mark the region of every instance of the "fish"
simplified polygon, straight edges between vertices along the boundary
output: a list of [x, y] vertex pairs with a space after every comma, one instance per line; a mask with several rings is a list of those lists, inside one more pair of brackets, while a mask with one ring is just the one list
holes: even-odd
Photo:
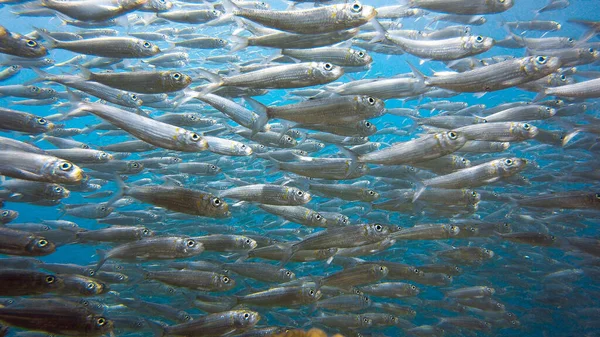
[[48, 50], [34, 39], [30, 39], [20, 34], [8, 31], [4, 26], [0, 26], [0, 40], [1, 44], [0, 49], [0, 53], [26, 58], [40, 58], [45, 56], [48, 54]]

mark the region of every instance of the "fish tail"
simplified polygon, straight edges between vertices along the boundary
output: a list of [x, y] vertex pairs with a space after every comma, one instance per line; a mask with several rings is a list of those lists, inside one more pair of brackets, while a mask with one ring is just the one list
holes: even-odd
[[371, 18], [370, 22], [375, 29], [376, 33], [377, 33], [375, 37], [369, 41], [369, 43], [373, 43], [385, 41], [387, 39], [388, 33], [379, 22], [376, 18]]
[[[51, 49], [58, 48], [59, 48], [61, 41], [58, 40], [49, 35], [46, 30], [33, 26], [33, 27], [38, 33], [47, 43], [47, 47]], [[42, 6], [45, 2], [46, 1], [42, 1]]]
[[412, 199], [413, 204], [421, 195], [425, 191], [426, 187], [422, 181], [417, 181], [415, 182], [416, 186], [416, 189]]
[[547, 93], [545, 89], [544, 90], [538, 93], [532, 101], [532, 103], [538, 102], [546, 97], [547, 97]]
[[80, 72], [80, 76], [81, 76], [86, 80], [92, 80], [92, 75], [91, 71], [84, 67], [78, 66], [77, 67]]
[[119, 190], [107, 203], [107, 207], [112, 205], [113, 204], [125, 195], [129, 187], [127, 186], [126, 185], [118, 174], [116, 174], [115, 177], [115, 181], [119, 189]]
[[206, 94], [210, 93], [214, 91], [223, 85], [223, 81], [222, 77], [217, 74], [216, 74], [204, 69], [196, 69], [196, 72], [198, 72], [200, 76], [201, 76], [209, 80], [211, 83], [206, 86], [201, 92], [201, 94]]
[[231, 53], [236, 52], [247, 47], [249, 42], [249, 38], [243, 36], [235, 35], [231, 35], [230, 39], [231, 39], [232, 46], [230, 50]]
[[97, 249], [96, 252], [100, 259], [94, 269], [94, 271], [96, 274], [105, 263], [108, 259], [107, 255], [107, 251], [99, 249]]
[[415, 77], [416, 78], [422, 83], [425, 85], [428, 85], [427, 77], [418, 69], [411, 64], [409, 61], [406, 62], [411, 69]]
[[581, 132], [580, 130], [576, 129], [575, 130], [571, 132], [564, 136], [563, 140], [562, 141], [562, 145], [563, 147], [567, 145], [575, 136]]
[[252, 136], [259, 132], [264, 130], [267, 123], [270, 118], [271, 118], [268, 113], [268, 107], [250, 97], [244, 96], [243, 98], [245, 102], [247, 102], [259, 116], [258, 120], [254, 124], [252, 130]]
[[31, 67], [31, 69], [35, 72], [38, 77], [35, 78], [27, 81], [22, 84], [25, 85], [30, 85], [34, 83], [38, 83], [44, 81], [46, 81], [50, 79], [52, 75], [40, 69], [35, 67]]

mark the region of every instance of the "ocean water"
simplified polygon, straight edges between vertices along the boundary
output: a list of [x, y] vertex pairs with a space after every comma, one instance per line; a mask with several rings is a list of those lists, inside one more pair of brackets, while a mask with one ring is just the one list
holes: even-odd
[[[368, 295], [372, 303], [391, 303], [412, 308], [416, 316], [397, 316], [407, 321], [406, 326], [369, 327], [349, 330], [317, 324], [314, 318], [332, 314], [354, 314], [385, 311], [373, 306], [356, 312], [324, 310], [310, 304], [291, 308], [246, 306], [262, 315], [257, 327], [276, 326], [307, 329], [314, 326], [333, 334], [375, 336], [431, 335], [466, 336], [599, 336], [599, 256], [586, 253], [569, 243], [567, 238], [578, 237], [598, 238], [599, 212], [598, 201], [589, 209], [531, 208], [518, 206], [517, 198], [564, 191], [598, 192], [598, 135], [583, 132], [565, 146], [544, 144], [534, 139], [510, 144], [508, 149], [500, 153], [462, 154], [474, 164], [505, 157], [526, 158], [531, 164], [520, 174], [526, 179], [511, 183], [503, 181], [475, 188], [479, 192], [514, 196], [512, 202], [496, 201], [483, 194], [475, 213], [435, 213], [436, 205], [426, 205], [413, 211], [374, 210], [371, 202], [342, 201], [330, 208], [332, 198], [310, 191], [306, 180], [292, 173], [276, 170], [270, 161], [253, 156], [241, 157], [212, 155], [207, 151], [191, 155], [164, 150], [165, 155], [180, 156], [184, 162], [206, 162], [218, 165], [223, 171], [215, 176], [196, 176], [182, 181], [184, 186], [218, 195], [217, 182], [224, 183], [236, 178], [252, 183], [288, 183], [312, 193], [313, 199], [304, 206], [317, 211], [337, 210], [349, 217], [352, 224], [375, 223], [406, 228], [421, 224], [444, 224], [469, 220], [480, 220], [492, 223], [509, 223], [513, 232], [537, 232], [555, 236], [556, 242], [549, 247], [508, 241], [493, 233], [487, 236], [436, 240], [400, 240], [383, 251], [355, 257], [360, 260], [397, 262], [417, 267], [429, 264], [458, 265], [463, 271], [442, 284], [434, 285], [408, 280], [382, 280], [377, 282], [407, 282], [419, 288], [419, 294], [398, 299]], [[296, 241], [313, 232], [320, 230], [285, 221], [260, 209], [255, 203], [242, 203], [225, 198], [231, 209], [230, 218], [190, 217], [184, 220], [149, 204], [139, 202], [114, 210], [112, 217], [125, 210], [145, 210], [163, 215], [160, 221], [142, 224], [160, 235], [198, 236], [211, 234], [262, 235], [284, 242]], [[195, 292], [226, 298], [264, 290], [278, 284], [258, 281], [230, 272], [229, 276], [237, 282], [234, 289], [224, 292], [204, 292], [168, 286], [144, 279], [144, 270], [169, 270], [168, 261], [140, 261], [129, 263], [115, 260], [130, 279], [129, 283], [108, 285], [113, 293], [92, 297], [105, 305], [103, 315], [107, 317], [129, 314], [172, 325], [177, 323], [162, 316], [141, 313], [132, 308], [120, 307], [118, 296], [166, 304], [197, 317], [208, 314], [193, 305]], [[586, 30], [568, 19], [600, 20], [598, 0], [572, 0], [567, 8], [536, 14], [547, 2], [515, 0], [515, 5], [506, 12], [488, 15], [485, 25], [471, 27], [471, 33], [502, 40], [509, 34], [503, 23], [512, 21], [553, 20], [561, 23], [562, 29], [552, 32], [525, 31], [525, 37], [570, 37], [577, 40], [584, 36]], [[390, 77], [411, 72], [409, 62], [426, 75], [449, 70], [443, 62], [422, 59], [411, 55], [388, 55], [367, 51], [373, 59], [371, 70], [343, 75], [337, 82], [345, 83], [361, 79]], [[385, 100], [386, 108], [415, 108], [421, 104], [445, 100], [473, 105], [484, 104], [489, 108], [509, 102], [531, 102], [537, 94], [515, 88], [480, 94], [465, 93], [446, 98], [415, 97]], [[243, 62], [276, 54], [278, 49], [249, 47], [240, 51], [187, 49], [191, 63], [174, 69], [192, 75], [196, 66], [211, 70], [232, 69]], [[63, 214], [61, 205], [45, 206], [7, 201], [4, 208], [20, 212], [13, 224], [61, 219], [75, 222], [83, 231], [108, 227], [94, 220]], [[77, 27], [63, 25], [59, 17], [30, 17], [14, 15], [18, 5], [6, 4], [0, 7], [0, 24], [13, 33], [28, 34], [36, 27], [56, 31], [79, 31]], [[370, 120], [380, 129], [395, 128], [398, 134], [374, 134], [368, 140], [386, 145], [423, 136], [428, 130], [416, 126], [411, 118], [387, 114]], [[95, 265], [99, 259], [97, 249], [109, 249], [117, 245], [73, 242], [59, 247], [50, 255], [36, 258], [44, 262]], [[504, 306], [505, 310], [480, 310], [448, 299], [445, 295], [448, 291], [470, 286], [486, 286], [496, 290], [491, 298]], [[234, 23], [215, 27], [199, 24], [170, 23], [163, 25], [110, 26], [124, 36], [129, 32], [155, 31], [160, 28], [195, 28], [197, 33], [230, 39], [237, 27]], [[589, 118], [598, 117], [595, 99], [587, 99], [587, 110], [575, 114], [528, 122], [540, 128], [567, 133], [573, 130], [575, 124], [589, 124]], [[340, 271], [347, 260], [335, 258], [331, 264], [324, 261], [287, 263], [285, 267], [308, 281]], [[442, 259], [437, 252], [464, 246], [486, 248], [494, 252], [494, 257], [477, 264], [458, 263]], [[415, 190], [427, 172], [415, 180], [395, 182], [368, 174], [355, 180], [327, 181], [336, 184], [360, 183], [382, 194], [398, 184]], [[238, 125], [208, 106], [198, 108], [200, 101], [192, 100], [193, 108], [162, 109], [145, 107], [153, 117], [169, 112], [193, 111], [217, 120], [218, 125]], [[0, 107], [21, 110], [44, 117], [69, 111], [69, 107], [13, 105], [21, 98], [0, 97]], [[101, 131], [72, 137], [94, 148], [134, 138], [127, 136], [103, 136]], [[289, 94], [295, 89], [274, 89], [256, 99], [266, 105], [284, 105], [300, 101]], [[402, 29], [433, 30], [452, 25], [446, 22], [430, 23], [433, 12], [424, 17], [401, 19]], [[243, 253], [207, 251], [198, 256], [177, 261], [211, 261], [219, 263], [234, 263]], [[480, 59], [497, 56], [525, 57], [526, 48], [512, 49], [496, 46], [476, 57]], [[471, 317], [488, 323], [491, 328], [479, 329], [444, 323], [444, 318]], [[85, 128], [101, 122], [96, 116], [85, 116], [57, 122], [69, 128]], [[73, 192], [61, 204], [97, 203], [111, 198], [85, 199], [92, 192]], [[161, 185], [163, 173], [145, 168], [141, 173], [129, 176], [126, 185], [146, 177]], [[30, 142], [43, 149], [55, 148], [40, 137], [13, 133], [0, 135]], [[24, 69], [16, 76], [0, 83], [6, 85], [27, 83], [38, 76], [30, 69]], [[146, 327], [138, 331], [114, 328], [116, 336], [154, 336], [157, 330]], [[138, 59], [129, 59], [113, 71], [152, 70]], [[230, 64], [209, 63], [204, 58], [217, 55], [236, 55], [240, 60]], [[322, 150], [308, 155], [315, 157], [340, 157], [339, 149], [332, 143]], [[50, 50], [48, 57], [61, 62], [76, 56], [72, 51]], [[45, 70], [54, 74], [78, 74], [76, 67], [52, 67]], [[218, 136], [253, 144], [257, 144], [226, 131]], [[268, 0], [272, 10], [285, 10], [289, 3]], [[389, 1], [366, 1], [362, 4], [377, 7], [397, 4]], [[422, 118], [441, 114], [439, 110], [418, 109]], [[577, 71], [598, 71], [597, 63], [577, 66]], [[46, 82], [35, 84], [65, 92], [64, 86]], [[107, 182], [99, 191], [119, 191], [115, 182]], [[573, 172], [594, 171], [596, 176], [580, 177]], [[417, 329], [427, 325], [440, 327], [431, 333]], [[579, 41], [582, 46], [599, 42], [596, 34], [588, 41]], [[272, 231], [279, 228], [299, 230], [281, 235]], [[164, 51], [171, 47], [166, 40], [156, 43]], [[146, 20], [154, 15], [146, 12], [133, 12]], [[11, 328], [7, 336], [19, 336], [19, 329]], [[132, 154], [127, 160], [142, 159], [144, 154]], [[195, 76], [192, 87], [206, 82]], [[217, 126], [194, 129], [200, 134]], [[298, 4], [297, 8], [310, 8], [313, 4]], [[255, 262], [279, 263], [275, 261], [251, 259]], [[565, 99], [565, 105], [580, 103]], [[375, 204], [387, 200], [383, 195]], [[196, 229], [197, 224], [211, 230]], [[575, 76], [576, 82], [587, 79]]]

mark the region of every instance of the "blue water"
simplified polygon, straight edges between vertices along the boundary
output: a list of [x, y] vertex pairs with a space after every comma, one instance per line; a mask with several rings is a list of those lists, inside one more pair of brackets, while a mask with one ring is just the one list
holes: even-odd
[[[436, 252], [459, 246], [485, 247], [495, 252], [494, 258], [476, 266], [463, 265], [463, 274], [454, 277], [448, 286], [431, 286], [414, 283], [421, 291], [418, 296], [400, 299], [370, 298], [375, 302], [387, 302], [409, 306], [417, 312], [416, 317], [402, 317], [416, 326], [437, 324], [442, 317], [468, 316], [486, 319], [464, 308], [448, 307], [443, 294], [450, 290], [478, 284], [495, 288], [494, 299], [504, 304], [508, 312], [513, 312], [521, 325], [514, 327], [493, 325], [489, 332], [465, 329], [445, 331], [447, 336], [599, 336], [599, 315], [598, 258], [584, 253], [568, 245], [558, 244], [552, 247], [539, 247], [506, 241], [493, 236], [486, 238], [441, 240], [399, 241], [392, 247], [373, 256], [360, 257], [366, 260], [387, 260], [416, 266], [444, 262], [436, 257]], [[539, 151], [540, 142], [530, 141], [512, 144], [504, 153], [464, 156], [476, 163], [498, 158], [514, 156], [529, 159], [538, 165], [524, 170], [523, 175], [531, 181], [530, 185], [520, 186], [503, 183], [489, 185], [475, 190], [532, 195], [549, 192], [572, 191], [598, 191], [598, 181], [587, 179], [572, 181], [566, 178], [570, 172], [597, 168], [598, 146], [562, 148], [546, 146]], [[558, 237], [598, 237], [599, 213], [574, 211], [528, 209], [483, 199], [474, 215], [457, 215], [455, 219], [481, 219], [511, 223], [513, 231], [532, 231], [550, 233]], [[472, 33], [501, 40], [507, 35], [502, 22], [522, 20], [555, 20], [562, 24], [562, 30], [548, 33], [527, 32], [526, 37], [559, 36], [580, 38], [585, 30], [566, 21], [571, 18], [599, 20], [598, 0], [572, 0], [568, 8], [537, 15], [533, 12], [546, 2], [517, 0], [515, 6], [503, 14], [487, 15], [487, 24], [472, 27]], [[263, 225], [280, 219], [249, 204], [231, 208], [233, 217], [226, 219], [199, 218], [187, 221], [166, 219], [160, 223], [146, 225], [160, 234], [204, 235], [208, 232], [180, 231], [178, 227], [197, 223], [235, 229], [227, 234], [264, 233]], [[420, 59], [410, 55], [386, 55], [369, 52], [374, 60], [371, 71], [343, 76], [339, 81], [346, 82], [363, 78], [388, 77], [410, 72], [407, 62], [414, 64], [426, 75], [448, 70], [442, 62], [430, 61], [420, 64]], [[237, 172], [256, 168], [265, 172], [260, 176], [238, 176], [254, 183], [279, 182], [294, 175], [271, 171], [267, 160], [238, 157], [229, 157], [237, 166], [219, 164], [224, 172], [214, 177], [194, 177], [192, 188], [201, 189], [210, 182], [226, 180], [223, 173], [236, 177]], [[362, 206], [364, 211], [346, 212], [353, 224], [383, 221], [381, 215], [389, 217], [387, 223], [407, 227], [423, 223], [448, 223], [449, 217], [380, 211], [368, 212], [369, 204], [345, 201], [343, 208]], [[3, 208], [18, 211], [20, 216], [13, 222], [25, 223], [59, 218], [76, 222], [81, 228], [94, 229], [107, 227], [92, 220], [65, 215], [61, 217], [60, 207], [47, 207], [11, 202]], [[11, 4], [0, 8], [0, 23], [10, 31], [25, 34], [37, 27], [51, 30], [77, 31], [76, 27], [60, 25], [60, 19], [17, 17], [11, 13]], [[271, 314], [278, 311], [296, 322], [297, 328], [313, 327], [310, 319], [322, 313], [310, 305], [290, 310], [279, 308], [251, 308], [262, 314], [259, 326], [286, 326], [291, 323]], [[94, 264], [99, 260], [95, 249], [109, 249], [109, 245], [71, 244], [58, 248], [54, 254], [40, 258], [43, 262]], [[478, 96], [471, 94], [460, 94], [446, 100], [491, 106], [509, 102], [533, 100], [535, 93], [513, 88]], [[411, 129], [412, 121], [407, 118], [385, 115], [372, 120], [379, 129], [389, 126], [412, 131], [407, 136], [373, 135], [370, 140], [388, 144], [412, 139], [425, 131]], [[299, 276], [325, 276], [342, 269], [321, 261], [303, 264], [291, 262], [286, 266]], [[170, 304], [193, 315], [204, 315], [182, 296], [176, 297], [164, 293], [164, 288], [157, 287], [155, 296], [141, 295], [144, 300]], [[213, 295], [225, 296], [267, 289], [270, 285], [231, 274], [238, 284], [234, 290]], [[530, 123], [551, 130], [570, 131], [570, 125], [585, 121], [581, 115]], [[19, 98], [0, 97], [0, 106], [48, 117], [58, 111], [49, 107], [12, 106], [8, 103]], [[130, 139], [126, 137], [102, 137], [98, 134], [76, 135], [73, 139], [87, 143], [93, 148]], [[200, 60], [198, 66], [217, 70], [227, 66], [201, 62], [203, 57], [225, 54], [226, 50], [189, 50], [190, 58]], [[360, 330], [363, 335], [401, 336], [409, 334], [404, 328], [387, 327]], [[235, 53], [244, 61], [276, 53], [275, 49], [251, 47]], [[257, 98], [261, 103], [282, 105], [294, 102], [282, 100], [288, 90], [271, 90], [268, 94]], [[386, 108], [411, 108], [431, 100], [430, 98], [407, 100], [391, 99], [386, 101]], [[209, 27], [198, 25], [199, 33], [227, 38], [235, 28], [231, 26]], [[477, 58], [505, 55], [524, 56], [526, 50], [495, 47]], [[88, 116], [65, 121], [66, 128], [82, 128], [99, 122], [99, 118]], [[139, 284], [110, 286], [124, 297], [136, 297], [138, 288], [151, 283], [143, 282]], [[192, 260], [215, 260], [232, 263], [237, 258], [226, 253], [206, 252]], [[544, 280], [545, 275], [566, 269], [578, 269], [584, 272], [579, 277]], [[37, 77], [31, 70], [26, 69], [0, 85], [19, 84]], [[429, 19], [402, 19], [403, 29], [425, 29]], [[43, 149], [54, 148], [48, 143], [25, 135], [7, 134], [17, 139], [32, 142]], [[60, 63], [76, 55], [65, 50], [52, 50], [49, 56]], [[87, 193], [74, 192], [62, 203], [71, 204], [95, 202], [81, 197]], [[143, 178], [150, 178], [160, 184], [159, 174], [145, 170], [140, 174], [129, 177], [127, 183]], [[307, 207], [317, 210], [329, 199], [315, 195]], [[369, 180], [372, 189], [386, 185], [380, 178], [365, 176], [355, 181]], [[119, 336], [152, 336], [154, 331], [114, 332]], [[312, 156], [333, 156], [337, 149], [330, 145]], [[152, 205], [136, 203], [118, 210], [151, 209]], [[590, 107], [584, 114], [590, 117], [598, 117], [594, 100], [589, 100]], [[72, 67], [48, 69], [53, 73], [78, 73]], [[362, 4], [378, 7], [395, 4], [387, 1], [369, 1]], [[314, 229], [308, 228], [304, 233], [280, 238], [288, 241], [297, 240]], [[124, 273], [139, 277], [140, 270], [126, 265]], [[110, 305], [116, 303], [112, 297], [104, 295], [95, 299]], [[287, 5], [279, 1], [269, 1], [272, 9], [285, 9]], [[593, 134], [584, 134], [575, 139], [588, 138], [593, 146], [598, 142]], [[139, 266], [165, 268], [162, 262], [147, 262]], [[153, 31], [155, 26], [136, 26], [132, 31]], [[117, 190], [117, 186], [110, 181], [100, 191]], [[598, 65], [584, 65], [577, 70], [598, 70]], [[439, 111], [420, 110], [421, 116], [437, 115]], [[209, 153], [199, 153], [192, 160], [202, 161]], [[557, 175], [549, 181], [538, 178], [550, 173]], [[149, 319], [173, 323], [160, 317], [143, 316]], [[218, 123], [236, 124], [222, 116]], [[64, 87], [51, 84], [41, 84], [63, 91]], [[161, 109], [147, 108], [155, 115], [160, 115]], [[284, 228], [302, 228], [297, 224], [285, 224]], [[189, 25], [173, 23], [172, 27], [183, 28]], [[157, 42], [161, 48], [168, 49], [167, 43]], [[331, 333], [339, 330], [319, 326]], [[451, 24], [439, 22], [437, 29]], [[140, 65], [139, 61], [131, 60], [129, 65]], [[140, 158], [136, 153], [127, 160]], [[125, 34], [126, 28], [116, 28]], [[236, 200], [226, 200], [231, 206]], [[110, 318], [111, 309], [104, 314]], [[597, 36], [588, 42], [599, 41]], [[557, 155], [548, 160], [548, 154]], [[245, 139], [233, 137], [247, 143]]]

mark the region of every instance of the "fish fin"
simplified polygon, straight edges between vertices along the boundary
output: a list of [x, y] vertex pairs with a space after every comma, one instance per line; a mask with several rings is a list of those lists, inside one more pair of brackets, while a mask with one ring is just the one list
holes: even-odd
[[415, 77], [416, 78], [422, 83], [426, 85], [427, 85], [427, 78], [418, 68], [414, 67], [409, 61], [406, 62], [411, 69]]
[[422, 193], [425, 191], [426, 187], [423, 182], [419, 181], [415, 181], [416, 189], [413, 195], [412, 202], [415, 203]]
[[201, 92], [203, 94], [211, 93], [223, 85], [223, 82], [222, 77], [217, 74], [216, 74], [204, 69], [199, 68], [194, 70], [199, 73], [200, 76], [202, 76], [210, 81], [211, 83], [206, 86]]
[[31, 67], [31, 69], [35, 72], [38, 77], [35, 78], [27, 81], [22, 84], [25, 85], [30, 85], [34, 83], [38, 83], [44, 81], [48, 81], [51, 76], [50, 74], [40, 69], [35, 67]]
[[106, 203], [107, 207], [110, 206], [120, 199], [124, 196], [125, 196], [127, 191], [129, 188], [124, 182], [118, 174], [115, 174], [115, 181], [119, 189], [117, 193], [110, 199]]
[[368, 42], [370, 43], [375, 43], [385, 41], [387, 38], [388, 33], [379, 22], [375, 17], [368, 21], [371, 23], [377, 33], [375, 37]]
[[253, 124], [252, 132], [252, 136], [259, 132], [264, 131], [266, 125], [269, 120], [268, 111], [268, 107], [250, 97], [244, 95], [243, 100], [249, 104], [257, 114], [259, 117]]
[[547, 97], [547, 92], [546, 94], [545, 88], [544, 90], [538, 93], [532, 101], [532, 103], [538, 102], [546, 97]]
[[230, 52], [236, 52], [245, 48], [248, 47], [249, 39], [249, 38], [243, 36], [235, 35], [235, 34], [230, 36], [230, 38], [232, 45]]
[[567, 145], [575, 136], [581, 132], [581, 131], [577, 129], [573, 131], [564, 136], [564, 137], [562, 141], [562, 145], [563, 147]]
[[96, 274], [105, 263], [108, 259], [107, 252], [106, 250], [98, 249], [97, 248], [96, 252], [100, 259], [99, 260], [94, 269], [94, 271]]
[[46, 30], [33, 26], [33, 27], [38, 33], [47, 43], [46, 47], [51, 48], [49, 49], [59, 48], [60, 46], [61, 41], [58, 40], [49, 35]]

